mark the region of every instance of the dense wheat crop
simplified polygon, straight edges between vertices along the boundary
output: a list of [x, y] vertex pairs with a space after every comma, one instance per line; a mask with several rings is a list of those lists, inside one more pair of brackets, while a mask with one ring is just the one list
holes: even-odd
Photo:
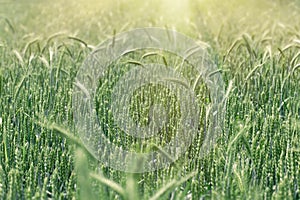
[[[153, 1], [122, 0], [114, 1], [57, 1], [9, 1], [0, 1], [0, 199], [202, 199], [300, 199], [300, 5], [298, 1], [257, 1], [231, 0], [224, 2], [215, 0]], [[199, 133], [185, 154], [168, 167], [146, 173], [127, 173], [104, 166], [85, 147], [74, 124], [74, 115], [72, 106], [75, 78], [84, 61], [97, 45], [107, 39], [112, 38], [118, 33], [139, 27], [154, 27], [171, 28], [183, 33], [205, 46], [224, 81], [225, 88], [222, 133], [209, 153], [203, 157], [198, 156], [202, 143], [203, 129], [199, 128]], [[169, 52], [150, 52], [137, 51], [120, 58], [103, 80], [99, 80], [95, 104], [100, 122], [109, 128], [102, 127], [112, 142], [135, 151], [149, 151], [169, 141], [171, 136], [176, 134], [180, 107], [178, 100], [173, 93], [159, 85], [151, 84], [134, 93], [130, 106], [131, 118], [141, 124], [149, 123], [148, 114], [154, 101], [163, 106], [169, 105], [169, 112], [164, 114], [171, 123], [160, 131], [160, 140], [153, 140], [145, 144], [125, 135], [114, 126], [112, 114], [105, 106], [110, 105], [112, 88], [116, 81], [133, 66], [156, 62], [162, 65], [178, 66], [180, 62]], [[195, 88], [202, 118], [206, 114], [204, 110], [210, 99], [204, 83]], [[193, 69], [184, 63], [183, 75], [192, 83], [196, 80]], [[200, 118], [199, 126], [204, 127]]]

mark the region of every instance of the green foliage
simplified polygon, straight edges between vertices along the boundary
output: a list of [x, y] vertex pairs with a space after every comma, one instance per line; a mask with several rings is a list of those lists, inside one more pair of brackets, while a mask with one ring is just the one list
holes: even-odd
[[[253, 2], [232, 0], [225, 4], [218, 1], [190, 1], [186, 19], [177, 23], [178, 17], [173, 19], [160, 9], [149, 10], [148, 6], [155, 5], [122, 0], [115, 5], [102, 1], [92, 4], [87, 4], [82, 1], [76, 3], [69, 1], [37, 2], [28, 0], [28, 3], [16, 3], [0, 4], [0, 199], [192, 199], [300, 199], [300, 193], [300, 53], [299, 3], [295, 1], [286, 4], [281, 1], [265, 1], [258, 6]], [[223, 133], [210, 153], [202, 158], [198, 158], [203, 138], [201, 130], [186, 154], [168, 168], [141, 174], [133, 174], [117, 171], [106, 167], [93, 158], [79, 139], [73, 123], [72, 102], [72, 89], [76, 74], [84, 59], [98, 43], [114, 33], [142, 26], [163, 26], [172, 27], [209, 44], [212, 58], [220, 70], [228, 88], [224, 102], [226, 106]], [[141, 52], [119, 59], [113, 72], [106, 74], [116, 79], [108, 83], [100, 79], [96, 105], [98, 109], [99, 119], [113, 125], [112, 117], [104, 105], [109, 102], [110, 90], [119, 78], [134, 65], [154, 62], [174, 67], [178, 66], [179, 61], [169, 54], [160, 52]], [[158, 102], [162, 105], [169, 103], [173, 106], [168, 117], [174, 120], [169, 127], [174, 133], [179, 106], [177, 100], [172, 93], [158, 85], [150, 85], [135, 93], [131, 105], [132, 118], [138, 123], [145, 124], [149, 123], [147, 115], [153, 102]], [[118, 131], [111, 126], [107, 131], [112, 141], [129, 148], [142, 151], [143, 144], [121, 134], [116, 138]], [[202, 106], [202, 115], [205, 115], [205, 106], [210, 100], [207, 94], [207, 88], [203, 87], [195, 88]], [[192, 86], [197, 78], [192, 69], [187, 66], [187, 70], [182, 72]], [[151, 148], [157, 148], [161, 141], [151, 141]], [[168, 141], [167, 131], [162, 130], [163, 142]], [[157, 90], [166, 90], [161, 96], [155, 94]], [[140, 106], [146, 95], [148, 104]], [[193, 157], [193, 163], [184, 161]], [[128, 12], [132, 5], [135, 10]]]

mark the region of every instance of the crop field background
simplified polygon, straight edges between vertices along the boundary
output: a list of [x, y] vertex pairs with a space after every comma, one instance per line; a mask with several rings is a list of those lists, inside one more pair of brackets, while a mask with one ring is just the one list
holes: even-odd
[[[106, 1], [102, 0], [54, 1], [42, 0], [0, 0], [0, 199], [199, 199], [300, 199], [300, 2], [296, 0], [265, 0], [261, 1], [231, 0], [224, 1], [212, 0], [157, 0], [149, 1], [127, 0]], [[141, 27], [159, 27], [173, 29], [186, 35], [205, 46], [224, 81], [225, 89], [222, 132], [212, 150], [203, 157], [198, 156], [201, 147], [202, 129], [185, 154], [168, 167], [145, 173], [126, 173], [105, 166], [91, 155], [80, 139], [73, 120], [72, 95], [75, 78], [85, 59], [102, 42], [113, 37], [118, 33]], [[146, 52], [137, 52], [133, 55], [124, 56], [115, 64], [115, 68], [107, 77], [111, 84], [100, 80], [96, 101], [99, 120], [108, 125], [107, 133], [112, 142], [133, 150], [141, 151], [142, 145], [113, 128], [113, 120], [104, 105], [110, 103], [110, 95], [112, 84], [130, 67], [125, 61], [141, 58]], [[147, 114], [150, 110], [149, 102], [161, 101], [162, 105], [171, 104], [173, 109], [167, 113], [172, 122], [166, 131], [160, 131], [163, 141], [152, 141], [158, 146], [167, 142], [171, 134], [176, 134], [176, 121], [179, 109], [177, 99], [165, 90], [165, 95], [157, 95], [156, 91], [164, 89], [156, 85], [151, 85], [144, 88], [145, 92], [135, 93], [131, 104], [132, 118], [142, 124], [147, 124]], [[148, 58], [144, 62], [150, 63], [154, 60], [162, 65], [168, 63], [175, 66], [177, 62], [173, 55], [165, 54]], [[196, 89], [200, 95], [197, 97], [203, 107], [210, 102], [205, 86]], [[186, 66], [185, 75], [194, 81], [193, 72]], [[145, 151], [149, 151], [151, 147], [146, 145]], [[205, 116], [204, 108], [200, 116]]]

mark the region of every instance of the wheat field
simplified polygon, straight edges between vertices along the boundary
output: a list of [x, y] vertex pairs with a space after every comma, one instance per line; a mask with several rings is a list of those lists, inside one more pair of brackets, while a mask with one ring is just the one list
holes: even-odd
[[[141, 1], [133, 0], [100, 1], [92, 0], [64, 1], [10, 0], [4, 1], [0, 0], [0, 193], [0, 199], [196, 199], [300, 199], [300, 1], [266, 0], [262, 1], [230, 0], [226, 1], [190, 0]], [[224, 82], [225, 92], [222, 128], [222, 132], [211, 151], [202, 157], [197, 156], [201, 145], [201, 130], [185, 154], [168, 167], [143, 173], [132, 173], [120, 171], [106, 166], [94, 157], [84, 144], [74, 123], [74, 109], [72, 105], [75, 79], [85, 59], [96, 49], [97, 45], [119, 33], [142, 27], [157, 27], [173, 29], [184, 34], [205, 46], [210, 56]], [[131, 137], [123, 136], [121, 131], [114, 127], [112, 116], [105, 106], [110, 105], [113, 84], [130, 68], [130, 64], [140, 64], [137, 60], [148, 52], [139, 51], [119, 59], [114, 65], [112, 72], [99, 81], [96, 102], [98, 117], [108, 128], [103, 127], [112, 142], [122, 147], [141, 151], [142, 145]], [[158, 146], [169, 141], [170, 134], [175, 134], [179, 115], [178, 99], [157, 84], [144, 87], [146, 92], [135, 93], [131, 105], [132, 118], [142, 124], [150, 123], [145, 113], [150, 112], [150, 102], [161, 101], [163, 106], [171, 104], [172, 110], [166, 114], [171, 122], [167, 131], [160, 132], [163, 141], [150, 141]], [[176, 65], [177, 60], [170, 53], [166, 52], [160, 55], [156, 54], [142, 62]], [[205, 103], [210, 101], [205, 87], [197, 88], [197, 99], [204, 105], [200, 115], [205, 115]], [[182, 72], [192, 80], [195, 79], [192, 69]], [[146, 145], [145, 151], [149, 151], [153, 148]], [[165, 95], [155, 92], [159, 90], [165, 91]]]

